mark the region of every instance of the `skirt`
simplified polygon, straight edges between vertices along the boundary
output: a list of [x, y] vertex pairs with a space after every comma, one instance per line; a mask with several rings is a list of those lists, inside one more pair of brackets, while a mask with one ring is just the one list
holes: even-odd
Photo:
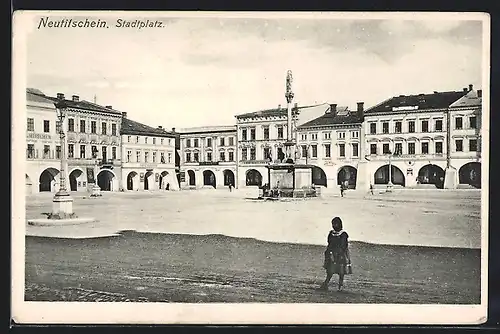
[[328, 273], [333, 274], [352, 274], [352, 269], [351, 264], [348, 264], [345, 258], [346, 257], [335, 256], [330, 252], [326, 251], [325, 254], [324, 264], [323, 267]]

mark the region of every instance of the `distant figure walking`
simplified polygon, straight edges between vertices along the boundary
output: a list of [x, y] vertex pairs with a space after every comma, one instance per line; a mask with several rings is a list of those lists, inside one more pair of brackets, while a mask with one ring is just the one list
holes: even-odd
[[374, 195], [374, 189], [372, 188], [374, 188], [372, 183], [371, 185], [370, 183], [370, 191], [371, 195]]
[[233, 183], [229, 183], [229, 191], [232, 192], [233, 185], [231, 184]]
[[166, 190], [170, 190], [170, 185], [167, 181], [166, 188]]
[[320, 288], [323, 290], [328, 290], [328, 285], [333, 275], [337, 274], [339, 275], [338, 286], [338, 291], [343, 290], [344, 280], [344, 274], [352, 274], [350, 255], [348, 243], [348, 236], [347, 232], [343, 230], [342, 220], [338, 217], [333, 218], [331, 223], [333, 228], [329, 233], [327, 238], [328, 246], [324, 253], [324, 267], [326, 271], [326, 278]]
[[341, 183], [340, 188], [341, 197], [344, 197], [344, 192], [345, 190], [344, 185], [345, 184]]

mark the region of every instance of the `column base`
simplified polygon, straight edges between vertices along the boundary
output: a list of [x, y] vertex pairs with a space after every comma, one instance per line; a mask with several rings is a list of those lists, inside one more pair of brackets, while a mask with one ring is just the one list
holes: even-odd
[[102, 196], [101, 192], [101, 188], [98, 185], [94, 184], [91, 188], [91, 192], [90, 197], [100, 197]]
[[62, 219], [75, 218], [77, 217], [73, 210], [72, 203], [73, 205], [73, 200], [67, 192], [63, 191], [59, 191], [53, 198], [53, 207], [52, 212], [48, 215], [48, 219]]
[[456, 189], [457, 187], [457, 170], [454, 168], [450, 166], [445, 169], [445, 175], [443, 188], [446, 189]]

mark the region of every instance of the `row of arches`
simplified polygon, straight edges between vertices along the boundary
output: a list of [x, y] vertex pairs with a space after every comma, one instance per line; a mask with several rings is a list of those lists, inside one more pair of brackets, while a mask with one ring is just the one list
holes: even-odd
[[[47, 168], [40, 174], [38, 187], [40, 192], [51, 192], [56, 191], [56, 184], [59, 180], [58, 179], [60, 172], [57, 168]], [[102, 169], [96, 176], [98, 184], [102, 191], [113, 191], [113, 181], [116, 176], [112, 171], [106, 169]], [[68, 190], [73, 191], [78, 191], [78, 179], [83, 175], [83, 171], [79, 169], [75, 169], [69, 173], [69, 181]], [[32, 181], [26, 173], [26, 185], [32, 185]]]
[[[164, 171], [159, 174], [158, 189], [165, 190], [170, 190], [173, 185], [171, 184], [172, 180], [169, 172]], [[127, 176], [126, 187], [127, 190], [133, 190], [138, 189], [140, 182], [140, 177], [138, 173], [132, 170]], [[152, 171], [147, 171], [144, 175], [144, 181], [143, 179], [144, 185], [143, 184], [144, 190], [151, 190], [156, 189], [155, 184], [156, 180], [155, 175]]]
[[[217, 182], [215, 174], [210, 170], [203, 170], [203, 186], [211, 186], [215, 188], [217, 187]], [[230, 185], [235, 186], [235, 176], [232, 170], [227, 169], [223, 171], [223, 185], [228, 186]], [[196, 176], [194, 170], [187, 170], [188, 186], [196, 186]]]

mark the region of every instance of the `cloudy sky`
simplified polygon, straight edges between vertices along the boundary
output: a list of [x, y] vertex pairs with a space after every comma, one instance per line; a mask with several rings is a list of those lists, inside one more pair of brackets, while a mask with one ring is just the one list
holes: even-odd
[[481, 87], [482, 21], [446, 20], [382, 20], [364, 19], [244, 18], [157, 18], [165, 23], [165, 28], [138, 29], [115, 28], [116, 16], [105, 18], [111, 27], [107, 29], [35, 29], [39, 21], [35, 17], [27, 39], [27, 85], [50, 95], [62, 92], [69, 96], [74, 94], [91, 101], [97, 95], [97, 103], [127, 112], [130, 118], [153, 126], [178, 127], [235, 124], [234, 115], [286, 104], [284, 93], [286, 70], [292, 69], [294, 77], [295, 102], [304, 105], [326, 102], [349, 106], [354, 109], [357, 101], [364, 101], [367, 108], [395, 95], [460, 90], [470, 84]]

